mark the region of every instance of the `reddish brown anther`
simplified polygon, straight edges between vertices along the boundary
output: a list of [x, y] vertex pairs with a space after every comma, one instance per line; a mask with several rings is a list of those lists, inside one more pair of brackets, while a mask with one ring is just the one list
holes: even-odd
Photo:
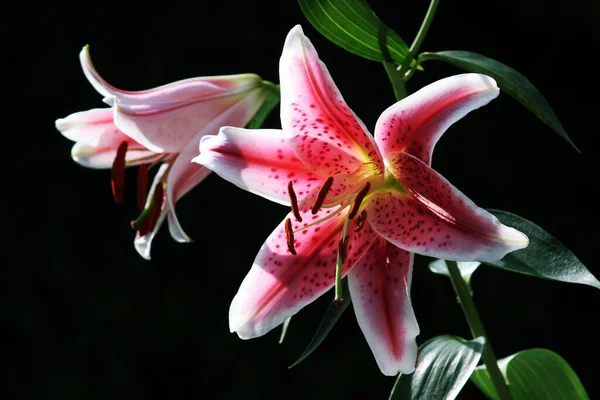
[[292, 227], [291, 219], [287, 217], [285, 224], [287, 246], [289, 250], [292, 255], [297, 255], [297, 253], [294, 247], [294, 235]]
[[125, 168], [125, 158], [127, 150], [128, 145], [126, 141], [122, 141], [117, 150], [115, 158], [112, 165], [111, 174], [111, 186], [114, 200], [118, 204], [122, 204], [124, 199], [124, 192]]
[[148, 168], [146, 164], [141, 164], [138, 169], [137, 186], [137, 203], [139, 211], [143, 211], [145, 205], [148, 187]]
[[292, 181], [289, 181], [288, 186], [288, 192], [290, 199], [291, 206], [292, 212], [298, 222], [302, 222], [302, 218], [300, 214], [296, 195], [293, 188], [293, 184]]
[[355, 232], [359, 232], [364, 228], [367, 218], [367, 211], [365, 210], [363, 210], [358, 217], [356, 222], [357, 224], [353, 230]]
[[370, 182], [366, 182], [365, 186], [359, 191], [355, 198], [351, 208], [349, 212], [348, 217], [351, 221], [356, 215], [365, 197], [368, 193], [370, 189]]
[[346, 238], [341, 238], [339, 242], [338, 249], [338, 255], [340, 259], [342, 262], [346, 259], [347, 253], [347, 242]]
[[316, 201], [315, 202], [311, 211], [313, 215], [316, 214], [323, 204], [328, 193], [333, 183], [334, 178], [332, 177], [328, 177], [324, 183], [322, 185], [319, 190]]

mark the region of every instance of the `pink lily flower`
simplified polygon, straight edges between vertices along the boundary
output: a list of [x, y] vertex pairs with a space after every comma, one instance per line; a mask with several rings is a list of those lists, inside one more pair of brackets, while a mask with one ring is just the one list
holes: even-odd
[[[192, 241], [183, 230], [175, 213], [175, 203], [184, 195], [203, 180], [211, 171], [203, 166], [190, 162], [197, 152], [200, 140], [204, 135], [217, 133], [219, 128], [224, 125], [245, 126], [260, 107], [266, 98], [266, 91], [259, 76], [252, 74], [194, 78], [176, 82], [145, 91], [123, 91], [112, 86], [102, 79], [93, 66], [87, 45], [80, 53], [80, 60], [84, 73], [92, 85], [111, 107], [78, 112], [56, 121], [56, 127], [65, 137], [76, 142], [72, 149], [72, 158], [81, 165], [91, 168], [110, 168], [113, 193], [118, 204], [123, 201], [123, 187], [126, 167], [139, 165], [138, 182], [138, 206], [143, 213], [131, 224], [137, 232], [134, 242], [135, 248], [142, 257], [150, 259], [151, 242], [166, 217], [171, 235], [178, 242]], [[148, 194], [148, 168], [160, 165]]]
[[499, 92], [494, 79], [478, 74], [464, 74], [437, 81], [386, 109], [376, 124], [374, 138], [346, 104], [327, 70], [299, 25], [287, 35], [280, 63], [281, 113], [282, 130], [248, 130], [224, 126], [216, 136], [206, 136], [201, 140], [199, 156], [195, 160], [241, 188], [292, 208], [290, 213], [266, 240], [231, 304], [229, 315], [230, 330], [244, 340], [265, 334], [323, 294], [335, 284], [337, 263], [341, 262], [341, 276], [348, 274], [349, 288], [357, 320], [383, 374], [411, 373], [414, 369], [417, 351], [416, 338], [419, 330], [409, 297], [414, 253], [451, 260], [466, 261], [498, 260], [509, 252], [526, 247], [529, 241], [524, 234], [500, 223], [496, 217], [476, 205], [429, 166], [434, 145], [446, 129], [469, 112], [491, 101]]

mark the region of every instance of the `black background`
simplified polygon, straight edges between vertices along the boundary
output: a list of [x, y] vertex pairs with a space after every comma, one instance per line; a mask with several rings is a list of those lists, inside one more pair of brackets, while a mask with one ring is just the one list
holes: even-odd
[[[302, 24], [349, 104], [371, 129], [380, 113], [395, 101], [381, 64], [356, 57], [331, 43], [310, 26], [293, 0], [254, 2], [149, 2], [5, 3], [2, 30], [4, 78], [4, 183], [2, 201], [5, 218], [2, 243], [3, 331], [8, 332], [4, 362], [12, 398], [51, 399], [192, 399], [261, 399], [290, 398], [386, 399], [395, 379], [381, 375], [351, 311], [346, 313], [316, 354], [292, 370], [287, 369], [310, 340], [331, 297], [326, 295], [293, 318], [285, 343], [278, 345], [278, 329], [259, 339], [242, 341], [228, 331], [228, 306], [260, 246], [288, 210], [239, 189], [213, 175], [178, 203], [178, 216], [194, 244], [177, 244], [163, 228], [154, 242], [150, 263], [135, 253], [129, 221], [136, 217], [134, 184], [127, 187], [127, 205], [118, 206], [112, 203], [108, 172], [83, 169], [70, 159], [70, 144], [54, 127], [55, 120], [74, 112], [104, 105], [84, 77], [77, 58], [82, 45], [89, 44], [97, 69], [112, 85], [129, 90], [139, 90], [194, 76], [254, 72], [277, 83], [278, 60], [286, 33], [296, 24]], [[582, 154], [578, 154], [562, 139], [505, 93], [452, 127], [437, 145], [433, 166], [480, 206], [508, 210], [536, 222], [568, 246], [598, 278], [600, 271], [593, 253], [598, 249], [597, 175], [598, 66], [591, 58], [599, 49], [599, 3], [591, 1], [548, 2], [515, 0], [496, 2], [442, 1], [422, 51], [467, 50], [485, 54], [520, 70], [545, 95]], [[473, 278], [474, 297], [499, 358], [524, 349], [543, 346], [563, 355], [579, 375], [591, 398], [600, 398], [600, 385], [597, 378], [600, 291], [589, 287], [542, 280], [483, 267]], [[413, 281], [413, 303], [421, 329], [420, 342], [442, 333], [470, 336], [449, 281], [426, 270], [428, 259], [418, 256]], [[374, 11], [410, 44], [429, 3], [417, 0], [411, 2], [371, 1]], [[409, 82], [409, 91], [461, 71], [435, 61]], [[458, 398], [484, 398], [470, 382]], [[279, 127], [278, 113], [273, 113], [265, 126]], [[135, 182], [134, 169], [127, 174], [128, 182]]]

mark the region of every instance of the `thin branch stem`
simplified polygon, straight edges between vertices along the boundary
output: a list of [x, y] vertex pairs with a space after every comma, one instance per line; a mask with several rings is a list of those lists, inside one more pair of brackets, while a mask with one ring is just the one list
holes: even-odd
[[496, 357], [474, 303], [469, 289], [461, 274], [456, 261], [446, 261], [451, 281], [460, 303], [473, 337], [475, 338], [483, 336], [486, 342], [482, 355], [482, 360], [486, 366], [497, 394], [501, 400], [513, 400], [505, 380], [499, 369]]
[[431, 24], [439, 3], [439, 0], [432, 0], [429, 7], [425, 17], [419, 30], [410, 48], [406, 58], [402, 64], [399, 68], [400, 75], [403, 76], [409, 68], [412, 61], [418, 52], [426, 36]]
[[407, 91], [403, 76], [396, 68], [394, 64], [390, 62], [383, 62], [384, 67], [392, 86], [396, 100], [400, 100], [407, 97]]

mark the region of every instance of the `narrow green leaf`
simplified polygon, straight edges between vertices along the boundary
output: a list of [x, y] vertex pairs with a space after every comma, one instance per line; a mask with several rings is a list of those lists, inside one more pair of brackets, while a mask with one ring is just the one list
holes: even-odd
[[496, 80], [500, 88], [514, 98], [566, 140], [578, 151], [579, 151], [566, 132], [547, 101], [531, 82], [516, 70], [498, 61], [479, 54], [465, 51], [443, 51], [432, 53], [425, 52], [421, 54], [418, 59], [419, 63], [429, 60], [439, 60], [453, 65], [466, 71], [471, 72], [482, 73], [490, 76]]
[[[547, 349], [530, 349], [518, 353], [498, 361], [499, 366], [507, 382], [514, 400], [562, 400], [567, 399], [590, 400], [581, 382], [576, 374], [566, 361], [559, 355]], [[471, 377], [472, 381], [491, 399], [499, 399], [491, 382], [487, 369], [482, 365], [476, 369]]]
[[248, 129], [257, 129], [261, 128], [264, 122], [274, 108], [279, 104], [280, 98], [280, 91], [279, 86], [267, 81], [263, 81], [263, 84], [267, 90], [267, 94], [266, 98], [264, 102], [256, 113], [246, 127]]
[[501, 260], [493, 262], [485, 262], [485, 264], [508, 270], [543, 278], [571, 283], [585, 284], [600, 289], [600, 283], [575, 255], [563, 244], [539, 226], [517, 215], [505, 211], [495, 210], [487, 210], [496, 215], [503, 224], [513, 227], [527, 235], [530, 242], [527, 248], [510, 253]]
[[371, 60], [392, 62], [397, 65], [402, 64], [409, 51], [407, 44], [378, 18], [369, 6], [364, 0], [299, 0], [299, 4], [308, 21], [324, 36], [341, 47], [355, 54]]
[[351, 302], [351, 300], [346, 277], [342, 282], [345, 295], [345, 302], [341, 305], [330, 304], [316, 332], [308, 346], [301, 355], [289, 368], [291, 368], [297, 365], [310, 355], [311, 353], [315, 351], [328, 335], [343, 313]]
[[420, 347], [417, 367], [413, 374], [407, 375], [400, 374], [390, 395], [389, 400], [434, 399], [452, 400], [456, 397], [475, 369], [484, 349], [485, 341], [483, 337], [468, 341], [456, 336], [442, 335], [429, 340]]
[[[482, 264], [478, 262], [457, 262], [462, 278], [466, 283], [470, 290], [472, 285], [470, 283], [472, 274], [476, 271], [475, 270]], [[449, 273], [447, 265], [445, 260], [439, 259], [430, 263], [429, 266], [430, 271], [437, 274], [442, 275], [449, 277]]]

